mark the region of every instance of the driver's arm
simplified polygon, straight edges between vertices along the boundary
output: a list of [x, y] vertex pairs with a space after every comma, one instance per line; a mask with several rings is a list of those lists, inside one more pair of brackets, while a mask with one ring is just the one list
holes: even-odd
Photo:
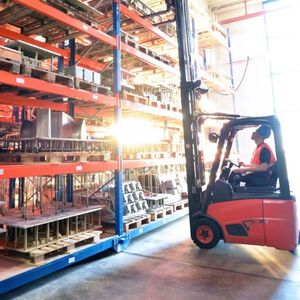
[[233, 170], [235, 173], [243, 173], [252, 172], [267, 171], [267, 170], [269, 166], [269, 164], [265, 163], [263, 163], [259, 165], [255, 165], [248, 167], [244, 168], [240, 168]]
[[260, 159], [260, 164], [258, 165], [249, 165], [244, 168], [239, 168], [234, 170], [234, 172], [239, 173], [255, 172], [266, 171], [268, 169], [271, 157], [271, 153], [270, 152], [267, 148], [263, 148], [261, 151], [259, 161]]

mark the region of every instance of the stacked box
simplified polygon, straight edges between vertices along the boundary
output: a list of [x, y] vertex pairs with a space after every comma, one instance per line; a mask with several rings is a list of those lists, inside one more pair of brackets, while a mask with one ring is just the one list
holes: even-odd
[[93, 82], [96, 84], [100, 85], [101, 83], [101, 74], [96, 72], [93, 72]]
[[66, 67], [64, 70], [65, 75], [70, 75], [74, 77], [74, 78], [83, 79], [84, 79], [84, 68], [80, 67], [75, 65], [75, 66]]
[[90, 70], [86, 69], [84, 69], [83, 75], [83, 79], [87, 82], [88, 82], [92, 83], [93, 81], [93, 74], [94, 72]]

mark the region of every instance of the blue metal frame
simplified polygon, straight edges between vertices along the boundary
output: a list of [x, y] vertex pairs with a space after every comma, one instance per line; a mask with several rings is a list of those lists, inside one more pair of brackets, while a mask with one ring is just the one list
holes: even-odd
[[16, 184], [16, 180], [15, 178], [11, 178], [10, 180], [9, 178], [9, 208], [15, 208], [15, 194]]
[[[114, 58], [114, 90], [115, 96], [117, 100], [117, 106], [115, 110], [115, 126], [118, 130], [121, 122], [122, 113], [121, 98], [120, 94], [121, 92], [121, 52], [120, 48], [121, 42], [120, 19], [120, 10], [119, 12], [120, 0], [113, 0], [113, 33], [115, 38], [117, 42], [117, 46], [114, 50], [113, 56]], [[115, 232], [120, 236], [122, 236], [124, 232], [123, 229], [123, 205], [122, 182], [122, 175], [123, 171], [122, 160], [122, 145], [118, 138], [116, 139], [115, 152], [115, 158], [118, 164], [117, 169], [115, 172]], [[119, 247], [117, 247], [116, 251], [120, 251]]]
[[[73, 202], [73, 195], [74, 197], [73, 188], [73, 174], [67, 174], [66, 179], [66, 197], [67, 202]], [[75, 65], [76, 61], [76, 47], [75, 38], [74, 38], [70, 40], [69, 41], [68, 45], [70, 49], [70, 55], [68, 64], [71, 66]], [[68, 105], [68, 114], [72, 117], [76, 116], [75, 115], [75, 107], [74, 102], [69, 102]]]
[[57, 271], [67, 267], [73, 264], [81, 261], [91, 256], [95, 255], [111, 248], [112, 248], [115, 242], [116, 236], [113, 236], [95, 245], [93, 245], [87, 248], [74, 253], [70, 254], [41, 266], [34, 267], [31, 269], [15, 276], [11, 277], [0, 282], [0, 295], [5, 293], [16, 288], [26, 284], [50, 274]]
[[185, 216], [188, 214], [188, 210], [184, 209], [173, 214], [165, 218], [159, 219], [156, 221], [146, 224], [139, 228], [133, 229], [126, 233], [121, 237], [116, 235], [105, 239], [94, 245], [89, 246], [86, 248], [64, 256], [63, 257], [40, 266], [38, 266], [19, 274], [11, 277], [0, 282], [0, 295], [1, 295], [45, 276], [74, 264], [92, 256], [100, 253], [109, 249], [122, 249], [127, 246], [130, 240], [137, 237], [152, 231], [160, 227]]

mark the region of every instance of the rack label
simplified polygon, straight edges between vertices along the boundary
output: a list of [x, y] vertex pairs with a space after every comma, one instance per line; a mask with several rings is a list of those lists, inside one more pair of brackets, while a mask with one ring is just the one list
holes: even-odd
[[94, 94], [92, 96], [93, 99], [97, 100], [98, 99], [98, 95]]
[[22, 78], [18, 78], [18, 76], [16, 79], [16, 83], [19, 83], [24, 84], [25, 82], [26, 81]]
[[82, 166], [76, 166], [76, 171], [82, 171]]
[[82, 26], [84, 30], [87, 30], [88, 32], [89, 28], [88, 25], [83, 24], [83, 26]]
[[0, 175], [4, 175], [4, 169], [0, 169]]
[[69, 263], [74, 263], [75, 261], [75, 257], [72, 257], [68, 259], [68, 263], [71, 264]]

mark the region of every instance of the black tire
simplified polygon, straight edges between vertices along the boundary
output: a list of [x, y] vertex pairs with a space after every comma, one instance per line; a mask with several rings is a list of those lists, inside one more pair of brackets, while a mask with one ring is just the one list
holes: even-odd
[[207, 218], [202, 218], [195, 220], [196, 221], [192, 224], [191, 233], [193, 242], [200, 248], [203, 249], [210, 249], [216, 246], [218, 243], [221, 237], [221, 233], [219, 228], [217, 224], [213, 221]]

